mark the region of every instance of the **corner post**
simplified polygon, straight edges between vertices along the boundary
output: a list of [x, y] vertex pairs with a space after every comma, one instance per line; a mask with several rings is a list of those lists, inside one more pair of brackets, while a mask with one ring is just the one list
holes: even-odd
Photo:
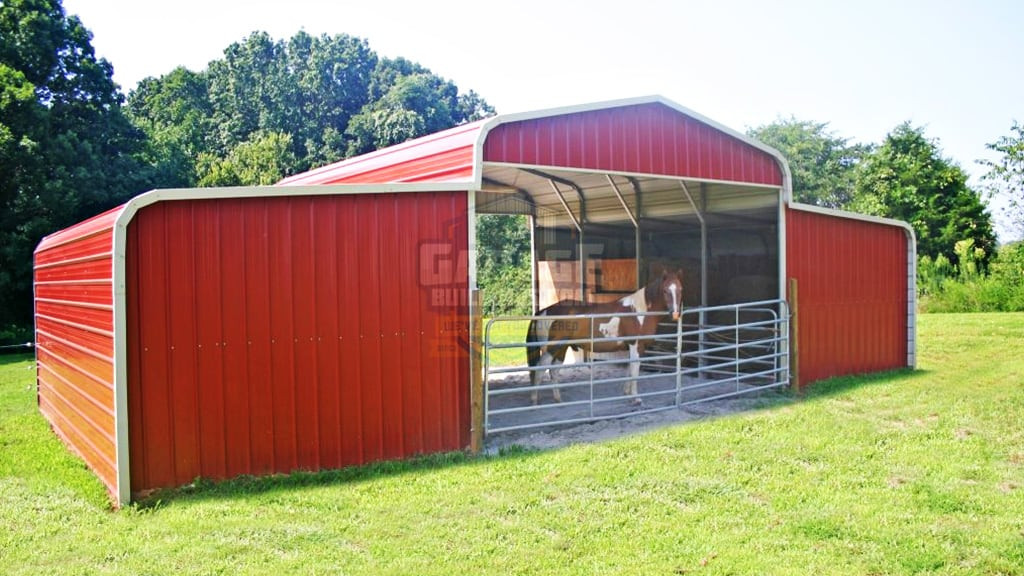
[[799, 309], [798, 282], [796, 278], [789, 278], [789, 306], [790, 310], [789, 327], [789, 365], [790, 384], [793, 390], [798, 393], [802, 392], [802, 384], [799, 375]]
[[484, 444], [484, 412], [485, 408], [484, 399], [484, 358], [482, 305], [483, 301], [481, 291], [477, 289], [472, 289], [470, 295], [470, 357], [470, 403], [471, 415], [470, 448], [471, 453], [478, 454], [482, 452]]

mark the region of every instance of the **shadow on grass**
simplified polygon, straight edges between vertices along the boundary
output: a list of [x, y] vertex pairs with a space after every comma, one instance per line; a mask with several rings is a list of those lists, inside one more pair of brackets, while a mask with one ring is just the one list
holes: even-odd
[[[474, 455], [463, 452], [453, 452], [421, 456], [403, 460], [384, 461], [357, 466], [315, 472], [303, 471], [265, 476], [248, 475], [217, 481], [201, 478], [186, 486], [155, 491], [138, 499], [132, 506], [141, 510], [155, 509], [169, 504], [212, 500], [241, 498], [278, 491], [286, 491], [367, 482], [410, 474], [417, 474], [467, 466], [486, 465], [491, 462], [524, 459], [564, 448], [575, 441], [545, 449], [523, 447], [514, 441], [498, 446], [497, 453]], [[696, 425], [708, 419], [734, 414], [770, 411], [799, 402], [810, 402], [831, 397], [864, 387], [912, 381], [927, 375], [927, 371], [905, 369], [858, 376], [845, 376], [816, 382], [797, 393], [787, 390], [773, 390], [750, 396], [756, 401], [742, 404], [737, 410], [713, 414], [705, 414], [695, 418], [640, 427], [613, 437], [597, 439], [582, 443], [593, 443], [645, 433], [668, 425]], [[559, 428], [551, 428], [546, 432], [558, 434]]]
[[0, 366], [35, 360], [34, 359], [34, 354], [30, 352], [19, 351], [15, 353], [8, 353], [0, 354]]
[[905, 368], [896, 370], [861, 375], [843, 376], [815, 382], [805, 387], [797, 394], [798, 398], [809, 401], [833, 396], [864, 387], [915, 381], [928, 375], [929, 371], [918, 369]]
[[155, 509], [169, 504], [240, 498], [280, 491], [288, 491], [367, 482], [402, 476], [408, 474], [419, 474], [461, 467], [481, 465], [497, 460], [515, 460], [529, 458], [541, 452], [514, 446], [495, 454], [485, 454], [475, 455], [460, 451], [418, 456], [403, 460], [388, 460], [357, 466], [313, 472], [309, 471], [296, 471], [291, 473], [262, 476], [245, 475], [225, 480], [196, 479], [193, 483], [182, 487], [154, 491], [136, 499], [132, 505], [135, 509], [144, 510]]

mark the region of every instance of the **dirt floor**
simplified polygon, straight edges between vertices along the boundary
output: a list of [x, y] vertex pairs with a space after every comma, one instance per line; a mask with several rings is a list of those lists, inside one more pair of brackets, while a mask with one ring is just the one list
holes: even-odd
[[[623, 394], [623, 382], [600, 382], [623, 378], [626, 366], [613, 364], [595, 367], [592, 386], [590, 368], [582, 365], [565, 365], [556, 375], [557, 382], [567, 385], [561, 390], [562, 402], [554, 402], [551, 390], [540, 391], [538, 405], [533, 407], [528, 372], [517, 372], [492, 376], [489, 381], [488, 416], [490, 430], [523, 426], [532, 426], [525, 429], [494, 432], [488, 435], [485, 445], [488, 451], [496, 452], [505, 447], [514, 445], [532, 449], [550, 449], [577, 443], [598, 442], [669, 425], [757, 408], [785, 393], [785, 388], [764, 388], [730, 382], [712, 382], [688, 377], [681, 382], [680, 407], [676, 407], [676, 376], [643, 370], [638, 384], [641, 401]], [[737, 392], [743, 395], [711, 400], [704, 399]], [[545, 425], [553, 421], [573, 421], [581, 422]], [[593, 417], [604, 417], [608, 419], [591, 421]], [[551, 384], [546, 376], [542, 383]]]

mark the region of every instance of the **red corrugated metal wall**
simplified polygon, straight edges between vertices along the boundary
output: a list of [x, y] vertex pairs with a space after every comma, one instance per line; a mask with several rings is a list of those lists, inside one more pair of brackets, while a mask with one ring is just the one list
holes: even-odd
[[96, 473], [112, 494], [116, 493], [116, 434], [114, 422], [114, 375], [112, 251], [113, 247], [112, 230], [119, 208], [45, 238], [36, 250], [34, 263], [36, 344], [38, 396], [40, 409], [55, 431]]
[[628, 172], [782, 186], [781, 170], [775, 158], [732, 136], [659, 103], [649, 103], [512, 122], [499, 125], [488, 134], [484, 147], [484, 161]]
[[439, 279], [430, 246], [443, 245], [441, 255], [466, 255], [467, 195], [463, 192], [257, 198], [162, 202], [142, 209], [130, 225], [127, 258], [128, 285], [129, 415], [132, 491], [185, 484], [198, 476], [214, 478], [329, 468], [465, 447], [469, 442], [467, 272], [465, 267], [440, 266], [451, 274]]
[[798, 280], [799, 330], [799, 365], [801, 382], [807, 383], [835, 376], [901, 368], [907, 365], [908, 337], [907, 234], [899, 227], [788, 208], [787, 213], [787, 276]]

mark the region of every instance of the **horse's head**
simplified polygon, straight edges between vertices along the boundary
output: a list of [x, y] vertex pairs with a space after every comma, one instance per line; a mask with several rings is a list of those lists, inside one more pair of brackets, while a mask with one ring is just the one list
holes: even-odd
[[672, 313], [673, 322], [678, 320], [682, 310], [682, 269], [675, 271], [663, 271], [660, 286], [660, 294], [665, 304], [665, 308]]

